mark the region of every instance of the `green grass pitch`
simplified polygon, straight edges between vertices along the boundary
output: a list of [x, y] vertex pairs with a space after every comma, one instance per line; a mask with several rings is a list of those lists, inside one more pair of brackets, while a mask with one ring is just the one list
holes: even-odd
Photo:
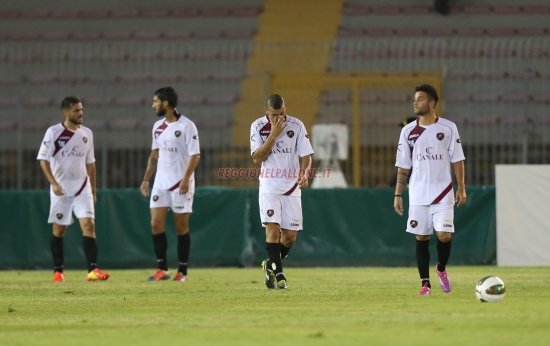
[[[105, 282], [85, 282], [85, 271], [66, 271], [66, 283], [54, 284], [51, 271], [0, 271], [0, 345], [263, 345], [550, 345], [550, 268], [509, 268], [482, 266], [450, 266], [448, 270], [453, 283], [453, 291], [448, 294], [442, 292], [432, 268], [432, 297], [417, 297], [420, 285], [416, 268], [289, 268], [285, 270], [289, 285], [288, 290], [267, 290], [263, 282], [263, 273], [259, 267], [251, 269], [224, 268], [218, 269], [190, 269], [189, 282], [150, 282], [144, 281], [154, 270], [112, 270], [110, 279]], [[496, 275], [504, 280], [508, 291], [502, 303], [481, 303], [476, 300], [474, 291], [477, 281], [487, 275]]]

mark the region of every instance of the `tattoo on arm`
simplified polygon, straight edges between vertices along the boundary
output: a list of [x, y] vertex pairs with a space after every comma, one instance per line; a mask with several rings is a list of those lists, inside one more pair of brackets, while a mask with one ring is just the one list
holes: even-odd
[[406, 178], [398, 177], [397, 179], [397, 183], [400, 183], [405, 185], [407, 182]]

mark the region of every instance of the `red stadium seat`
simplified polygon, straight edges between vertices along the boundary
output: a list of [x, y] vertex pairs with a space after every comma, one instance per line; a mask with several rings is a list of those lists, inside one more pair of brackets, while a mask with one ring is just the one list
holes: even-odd
[[199, 105], [204, 103], [205, 97], [201, 95], [184, 95], [179, 98], [179, 101], [184, 105], [192, 106], [195, 105]]
[[464, 36], [481, 36], [485, 34], [484, 29], [480, 28], [459, 28], [455, 30], [457, 35]]
[[125, 9], [114, 9], [110, 15], [114, 18], [134, 18], [139, 16], [139, 10], [134, 8], [129, 8]]
[[348, 92], [338, 91], [327, 91], [321, 96], [320, 101], [321, 102], [325, 104], [338, 104], [347, 103], [351, 102], [351, 97], [349, 93]]
[[72, 38], [76, 40], [97, 40], [101, 37], [101, 33], [98, 31], [89, 31], [87, 32], [75, 32], [72, 34]]
[[44, 40], [53, 41], [59, 41], [68, 40], [72, 34], [68, 31], [56, 31], [54, 32], [46, 32], [41, 35]]
[[224, 33], [224, 37], [235, 39], [242, 38], [252, 38], [255, 34], [255, 30], [226, 30]]
[[360, 37], [364, 35], [365, 34], [365, 30], [360, 28], [343, 28], [339, 29], [337, 34], [339, 38], [340, 37]]
[[400, 7], [396, 6], [374, 6], [370, 8], [372, 14], [381, 14], [385, 15], [392, 14], [398, 14], [401, 12]]
[[164, 33], [164, 37], [168, 39], [187, 39], [191, 37], [192, 35], [191, 31], [183, 30], [179, 30], [175, 31], [167, 31]]
[[30, 75], [25, 78], [25, 81], [30, 84], [51, 84], [55, 82], [56, 82], [56, 76], [52, 74], [37, 74], [33, 75]]
[[135, 39], [142, 40], [156, 40], [160, 39], [163, 35], [163, 31], [144, 30], [146, 31], [138, 31], [134, 32], [133, 36]]
[[516, 31], [516, 29], [514, 28], [507, 28], [501, 27], [499, 28], [488, 28], [486, 31], [487, 34], [493, 36], [510, 36], [515, 35]]
[[147, 18], [161, 18], [166, 17], [170, 14], [168, 9], [160, 8], [154, 8], [152, 9], [145, 9], [141, 11], [141, 16]]
[[62, 10], [56, 10], [52, 11], [51, 15], [53, 18], [62, 19], [73, 19], [78, 18], [80, 14], [78, 10], [64, 9]]
[[431, 27], [433, 28], [427, 28], [426, 31], [426, 35], [431, 36], [451, 36], [455, 33], [454, 29], [450, 28], [435, 28]]
[[128, 95], [130, 96], [125, 96], [113, 97], [110, 104], [114, 106], [140, 106], [144, 104], [144, 99], [142, 96], [136, 95]]
[[23, 101], [23, 105], [27, 106], [28, 107], [36, 107], [38, 108], [50, 106], [52, 103], [52, 99], [51, 97], [43, 96], [30, 96], [30, 97], [26, 99]]
[[27, 11], [23, 11], [19, 14], [21, 18], [28, 19], [43, 19], [48, 18], [51, 14], [51, 12], [47, 10], [31, 10]]
[[18, 17], [19, 15], [19, 11], [17, 10], [0, 10], [0, 19], [13, 19]]
[[0, 107], [13, 107], [17, 105], [18, 103], [18, 99], [15, 97], [4, 96], [0, 97]]
[[534, 5], [528, 6], [522, 6], [523, 8], [524, 13], [533, 14], [546, 14], [550, 13], [550, 6], [548, 5], [544, 6]]
[[127, 31], [111, 31], [107, 32], [104, 32], [102, 36], [104, 39], [109, 40], [126, 40], [130, 38], [131, 36], [131, 32]]
[[18, 77], [10, 76], [0, 76], [0, 85], [13, 85], [18, 83], [19, 82], [19, 78]]
[[37, 32], [14, 32], [16, 33], [11, 33], [10, 38], [13, 41], [25, 41], [38, 40], [40, 36], [41, 35]]
[[86, 106], [97, 107], [101, 107], [105, 106], [109, 103], [109, 99], [105, 97], [101, 96], [85, 96], [82, 100], [83, 105]]
[[93, 9], [89, 10], [82, 10], [81, 14], [83, 18], [92, 19], [98, 19], [107, 18], [109, 15], [109, 11], [100, 9]]
[[370, 29], [367, 29], [367, 36], [378, 37], [394, 36], [394, 32], [393, 29], [387, 28], [374, 28]]
[[234, 8], [230, 10], [230, 15], [240, 17], [253, 17], [258, 16], [262, 12], [262, 8], [254, 7], [244, 7], [240, 8]]
[[219, 7], [215, 7], [211, 8], [205, 8], [201, 9], [201, 13], [203, 16], [210, 17], [224, 17], [228, 15], [229, 13], [229, 9], [227, 8]]
[[465, 6], [462, 8], [462, 12], [468, 14], [488, 14], [492, 12], [492, 10], [491, 6]]
[[432, 7], [428, 6], [405, 6], [407, 7], [403, 7], [402, 10], [404, 13], [411, 14], [427, 14], [432, 13]]
[[472, 101], [476, 102], [485, 103], [492, 102], [496, 102], [500, 100], [500, 96], [498, 93], [494, 92], [486, 92], [482, 93], [473, 93], [472, 96]]
[[151, 81], [151, 76], [149, 73], [143, 72], [145, 73], [141, 73], [137, 72], [139, 73], [124, 74], [119, 77], [119, 81], [122, 83], [143, 83]]
[[225, 95], [216, 95], [208, 96], [206, 99], [206, 103], [212, 105], [232, 105], [236, 103], [238, 99], [238, 96], [234, 95], [229, 95], [223, 94]]
[[195, 17], [199, 15], [199, 9], [197, 8], [181, 8], [179, 9], [174, 9], [171, 13], [172, 16], [179, 17]]
[[396, 33], [400, 36], [422, 36], [425, 34], [425, 30], [421, 28], [398, 28], [400, 29], [396, 29]]
[[107, 125], [110, 130], [123, 131], [132, 131], [136, 129], [138, 124], [138, 120], [134, 118], [123, 118], [121, 119], [115, 119], [107, 123]]
[[518, 28], [517, 31], [518, 34], [528, 36], [535, 36], [544, 35], [548, 34], [548, 32], [545, 28], [537, 27], [531, 27], [529, 28]]
[[501, 99], [503, 102], [510, 103], [521, 103], [525, 102], [526, 98], [526, 97], [523, 93], [519, 92], [512, 92], [514, 93], [509, 93], [502, 95]]
[[220, 38], [222, 35], [222, 31], [220, 30], [200, 30], [194, 32], [194, 36], [195, 38], [204, 39], [211, 39]]
[[459, 92], [457, 93], [452, 93], [448, 94], [445, 96], [445, 100], [450, 103], [465, 103], [470, 101], [470, 97], [468, 93], [463, 92]]
[[345, 15], [351, 15], [349, 16], [358, 15], [366, 15], [370, 13], [370, 9], [368, 7], [364, 6], [347, 6], [342, 9], [342, 14]]
[[99, 131], [105, 129], [106, 125], [106, 120], [89, 117], [85, 116], [85, 121], [84, 119], [83, 125], [89, 128], [93, 131]]
[[506, 6], [493, 6], [493, 11], [494, 13], [503, 14], [520, 14], [522, 9], [520, 6], [508, 5], [504, 5]]

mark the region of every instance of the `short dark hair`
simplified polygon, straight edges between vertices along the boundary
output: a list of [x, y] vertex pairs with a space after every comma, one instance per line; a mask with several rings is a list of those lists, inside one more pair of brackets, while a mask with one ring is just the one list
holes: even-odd
[[173, 87], [169, 86], [158, 89], [155, 93], [155, 96], [162, 101], [167, 101], [171, 108], [176, 108], [176, 107], [178, 103], [178, 95], [176, 91]]
[[61, 104], [61, 108], [62, 110], [66, 110], [72, 108], [72, 106], [78, 103], [81, 103], [81, 101], [78, 97], [74, 96], [68, 96], [64, 98]]
[[284, 100], [281, 95], [277, 94], [272, 94], [267, 100], [267, 106], [272, 108], [276, 110], [280, 109], [283, 105], [284, 104]]
[[424, 92], [428, 95], [429, 99], [430, 100], [434, 100], [436, 105], [438, 103], [439, 99], [439, 97], [436, 90], [432, 85], [426, 84], [422, 84], [417, 86], [416, 85], [415, 92]]

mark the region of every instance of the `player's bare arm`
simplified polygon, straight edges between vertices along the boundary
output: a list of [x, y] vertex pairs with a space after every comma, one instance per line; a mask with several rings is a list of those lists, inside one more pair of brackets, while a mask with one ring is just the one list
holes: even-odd
[[301, 168], [299, 177], [297, 182], [300, 189], [304, 189], [308, 187], [308, 177], [310, 176], [310, 172], [312, 160], [311, 155], [307, 155], [301, 158]]
[[179, 185], [179, 193], [180, 195], [185, 194], [189, 191], [189, 180], [196, 168], [200, 159], [200, 154], [198, 154], [190, 157], [188, 167]]
[[457, 207], [460, 207], [466, 203], [467, 199], [466, 191], [465, 190], [465, 186], [464, 161], [460, 161], [452, 164], [453, 166], [458, 187], [456, 193]]
[[144, 178], [140, 187], [141, 192], [144, 197], [148, 197], [149, 195], [149, 181], [154, 173], [156, 172], [157, 168], [158, 161], [159, 155], [159, 151], [157, 150], [152, 150], [150, 156], [148, 160], [148, 163], [144, 177]]
[[407, 183], [408, 176], [411, 169], [398, 168], [396, 187], [394, 201], [394, 208], [397, 214], [401, 216], [403, 215], [403, 203], [401, 195]]
[[96, 168], [95, 161], [94, 163], [86, 164], [86, 168], [88, 176], [90, 180], [91, 187], [94, 200], [94, 205], [97, 201], [96, 188]]
[[55, 195], [60, 196], [64, 195], [64, 193], [61, 187], [57, 182], [54, 177], [51, 170], [50, 163], [49, 161], [45, 160], [40, 160], [40, 165], [43, 172], [49, 182], [52, 186], [53, 191]]
[[262, 146], [252, 155], [253, 161], [256, 164], [260, 164], [267, 159], [276, 141], [276, 139], [287, 125], [284, 121], [285, 121], [284, 113], [281, 115], [276, 115], [268, 114], [271, 124], [271, 131], [268, 137]]

